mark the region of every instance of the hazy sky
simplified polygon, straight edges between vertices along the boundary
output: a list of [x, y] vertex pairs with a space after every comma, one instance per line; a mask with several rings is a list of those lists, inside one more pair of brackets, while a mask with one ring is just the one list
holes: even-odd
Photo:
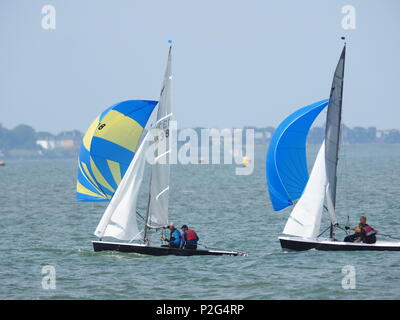
[[[301, 0], [257, 0], [128, 0], [124, 1], [74, 0], [0, 0], [0, 123], [9, 128], [21, 123], [32, 125], [36, 129], [57, 133], [63, 130], [78, 129], [84, 131], [95, 117], [108, 106], [126, 99], [158, 99], [167, 56], [167, 39], [173, 39], [173, 71], [174, 75], [173, 102], [174, 116], [180, 127], [204, 126], [221, 128], [247, 125], [264, 126], [277, 126], [282, 119], [297, 108], [328, 97], [333, 74], [342, 46], [341, 35], [347, 36], [348, 46], [345, 76], [343, 121], [350, 126], [376, 126], [380, 128], [400, 128], [400, 107], [397, 100], [400, 89], [400, 1], [396, 0]], [[56, 30], [42, 29], [42, 6], [52, 4], [56, 10]], [[341, 23], [344, 15], [341, 11], [344, 5], [353, 5], [356, 10], [356, 30], [344, 30]]]

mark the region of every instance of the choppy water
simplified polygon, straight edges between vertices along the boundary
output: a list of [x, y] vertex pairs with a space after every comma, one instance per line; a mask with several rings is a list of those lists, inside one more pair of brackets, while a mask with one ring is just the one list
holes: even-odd
[[[91, 246], [92, 234], [104, 210], [104, 204], [77, 203], [74, 199], [76, 160], [10, 161], [0, 169], [0, 299], [7, 299], [387, 299], [400, 298], [400, 252], [321, 252], [317, 251], [282, 253], [277, 237], [282, 230], [289, 212], [274, 213], [268, 200], [265, 184], [264, 148], [258, 147], [256, 153], [254, 174], [247, 176], [235, 176], [234, 165], [180, 165], [172, 167], [170, 217], [178, 225], [185, 223], [197, 230], [202, 242], [214, 247], [249, 251], [249, 257], [174, 257], [158, 257], [116, 253], [94, 253]], [[390, 233], [400, 236], [400, 145], [347, 145], [342, 149], [346, 156], [342, 162], [339, 180], [338, 213], [341, 222], [345, 223], [349, 212], [352, 224], [357, 224], [359, 214], [367, 215], [371, 224], [383, 233]], [[42, 290], [42, 267], [46, 265], [54, 265], [56, 272], [56, 290]], [[352, 264], [356, 269], [356, 290], [342, 289], [342, 267]]]

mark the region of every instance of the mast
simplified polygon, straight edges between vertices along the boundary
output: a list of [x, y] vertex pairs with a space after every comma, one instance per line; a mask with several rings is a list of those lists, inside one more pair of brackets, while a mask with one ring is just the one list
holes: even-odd
[[[148, 242], [148, 238], [149, 230], [165, 227], [168, 223], [169, 184], [170, 168], [170, 120], [172, 115], [171, 108], [171, 86], [172, 82], [171, 59], [172, 45], [170, 45], [168, 55], [167, 64], [160, 96], [155, 127], [156, 131], [156, 136], [154, 137], [155, 155], [154, 164], [152, 164], [150, 176], [150, 186], [148, 204], [144, 230], [144, 243]], [[173, 43], [170, 39], [169, 44]]]
[[328, 212], [331, 220], [330, 237], [333, 238], [334, 234], [334, 227], [337, 223], [335, 212], [337, 184], [337, 169], [339, 154], [339, 147], [341, 126], [342, 108], [344, 74], [346, 47], [346, 43], [345, 43], [337, 65], [334, 75], [331, 88], [327, 114], [325, 137], [325, 156], [327, 179], [326, 195]]

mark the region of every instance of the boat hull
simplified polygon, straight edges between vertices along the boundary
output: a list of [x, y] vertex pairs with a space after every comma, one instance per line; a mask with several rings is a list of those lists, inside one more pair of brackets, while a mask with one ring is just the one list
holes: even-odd
[[92, 241], [94, 250], [95, 252], [104, 251], [117, 251], [127, 253], [134, 253], [157, 256], [163, 256], [170, 255], [183, 256], [206, 255], [218, 255], [216, 256], [227, 255], [232, 256], [245, 255], [244, 253], [233, 251], [214, 250], [190, 249], [186, 249], [152, 246], [140, 244], [128, 243], [109, 242], [101, 241]]
[[327, 240], [321, 239], [311, 239], [292, 237], [279, 237], [282, 249], [286, 251], [304, 251], [314, 249], [324, 251], [400, 251], [400, 242], [392, 242], [378, 241], [374, 244], [358, 243], [347, 242]]

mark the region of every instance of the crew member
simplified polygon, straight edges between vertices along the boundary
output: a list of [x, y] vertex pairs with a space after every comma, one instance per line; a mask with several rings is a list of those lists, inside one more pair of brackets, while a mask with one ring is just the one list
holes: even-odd
[[346, 230], [350, 229], [355, 231], [355, 234], [348, 236], [343, 240], [346, 242], [360, 242], [372, 244], [376, 242], [376, 235], [378, 231], [367, 224], [367, 220], [365, 216], [361, 216], [359, 225], [355, 228], [353, 228], [346, 226]]
[[169, 239], [163, 239], [162, 237], [162, 240], [169, 242], [169, 247], [180, 248], [181, 244], [181, 234], [179, 230], [175, 228], [174, 224], [171, 222], [168, 226], [167, 228], [170, 230], [170, 235]]
[[182, 232], [182, 235], [181, 248], [188, 249], [197, 249], [197, 245], [199, 238], [197, 234], [194, 230], [190, 229], [189, 229], [187, 225], [183, 225], [181, 228]]

